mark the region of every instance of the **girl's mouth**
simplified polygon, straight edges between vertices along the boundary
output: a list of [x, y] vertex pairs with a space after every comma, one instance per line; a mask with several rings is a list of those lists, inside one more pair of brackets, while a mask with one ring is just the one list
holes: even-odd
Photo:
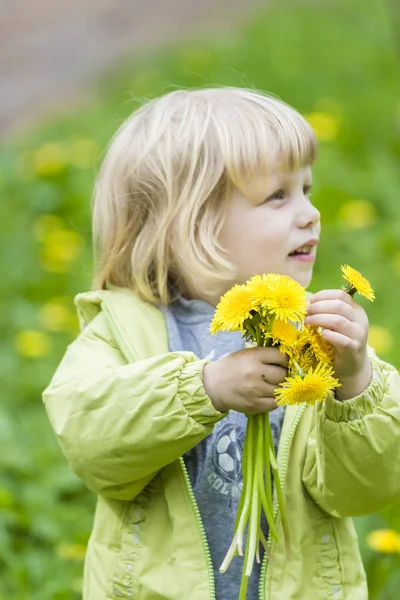
[[295, 260], [302, 262], [313, 262], [315, 259], [315, 254], [314, 250], [315, 244], [307, 244], [294, 251], [289, 254], [289, 257]]
[[304, 262], [314, 262], [315, 258], [315, 254], [313, 252], [307, 253], [301, 252], [303, 253], [295, 253], [297, 252], [289, 254], [289, 258], [290, 258], [297, 261]]

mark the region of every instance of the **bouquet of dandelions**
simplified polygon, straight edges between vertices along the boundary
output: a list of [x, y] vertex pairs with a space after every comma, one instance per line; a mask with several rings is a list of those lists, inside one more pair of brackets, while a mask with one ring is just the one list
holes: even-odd
[[[326, 399], [340, 384], [334, 376], [333, 366], [334, 348], [321, 334], [321, 330], [303, 325], [307, 309], [307, 296], [304, 288], [288, 276], [270, 273], [255, 276], [245, 284], [233, 286], [221, 299], [217, 307], [210, 329], [213, 334], [222, 331], [241, 331], [248, 345], [269, 346], [278, 346], [280, 351], [289, 355], [288, 376], [275, 395], [278, 405], [289, 405], [305, 403], [313, 405]], [[242, 459], [242, 469], [243, 487], [239, 503], [232, 543], [220, 568], [224, 573], [235, 555], [243, 556], [244, 535], [247, 528], [244, 564], [239, 600], [245, 600], [248, 581], [255, 559], [260, 563], [260, 543], [264, 548], [265, 552], [270, 559], [270, 541], [266, 540], [260, 525], [262, 508], [268, 523], [270, 538], [279, 541], [274, 521], [273, 510], [271, 469], [281, 518], [287, 556], [290, 556], [289, 530], [268, 412], [248, 416]], [[342, 273], [348, 284], [343, 289], [352, 296], [356, 291], [373, 301], [374, 295], [369, 282], [357, 271], [348, 266], [342, 266]]]

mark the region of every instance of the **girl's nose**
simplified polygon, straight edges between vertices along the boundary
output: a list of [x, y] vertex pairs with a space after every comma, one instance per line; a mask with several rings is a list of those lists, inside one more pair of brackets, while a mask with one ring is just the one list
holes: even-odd
[[296, 225], [300, 228], [305, 228], [316, 225], [320, 220], [320, 212], [308, 199], [304, 199], [308, 202], [303, 204], [302, 209], [298, 212]]

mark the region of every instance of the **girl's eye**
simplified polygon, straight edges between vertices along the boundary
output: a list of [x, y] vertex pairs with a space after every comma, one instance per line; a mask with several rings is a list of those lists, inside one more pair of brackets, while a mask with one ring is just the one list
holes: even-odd
[[285, 196], [285, 194], [284, 190], [281, 189], [276, 191], [267, 198], [268, 201], [275, 200], [283, 200]]
[[311, 190], [311, 186], [309, 185], [305, 185], [303, 188], [303, 192], [305, 196], [310, 197], [312, 194]]

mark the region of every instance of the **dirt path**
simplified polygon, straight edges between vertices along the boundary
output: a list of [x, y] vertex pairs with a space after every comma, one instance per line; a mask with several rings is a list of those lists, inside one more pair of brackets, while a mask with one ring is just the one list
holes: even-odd
[[102, 69], [110, 67], [120, 58], [136, 49], [151, 46], [167, 40], [186, 36], [203, 28], [226, 26], [238, 20], [256, 6], [263, 4], [261, 0], [45, 0], [0, 0], [0, 133], [4, 136], [24, 127], [40, 115], [75, 101], [84, 93], [85, 85], [91, 82]]

